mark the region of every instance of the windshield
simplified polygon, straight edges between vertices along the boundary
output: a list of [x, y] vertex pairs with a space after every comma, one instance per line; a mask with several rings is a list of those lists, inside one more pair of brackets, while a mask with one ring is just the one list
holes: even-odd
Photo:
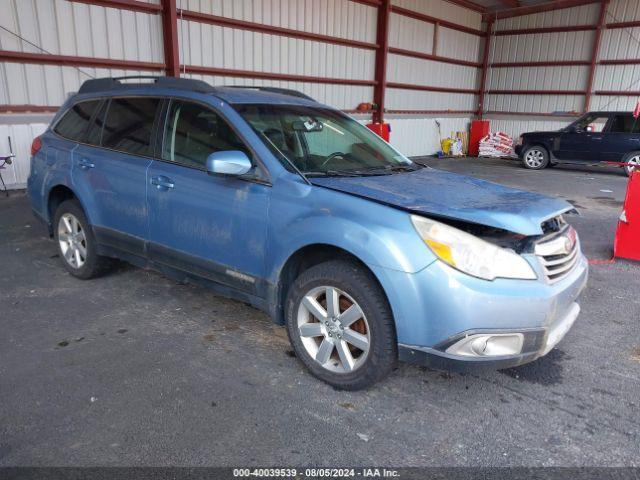
[[301, 106], [279, 105], [252, 105], [236, 105], [237, 110], [270, 149], [281, 161], [286, 168], [292, 171], [291, 165], [306, 175], [353, 175], [382, 174], [404, 170], [412, 170], [419, 167], [394, 149], [367, 128], [344, 114], [331, 109]]

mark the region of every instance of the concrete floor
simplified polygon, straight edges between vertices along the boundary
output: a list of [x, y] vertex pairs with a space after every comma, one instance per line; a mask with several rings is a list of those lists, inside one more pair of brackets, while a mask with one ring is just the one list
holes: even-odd
[[[176, 283], [157, 274], [124, 265], [105, 278], [83, 282], [64, 273], [54, 245], [32, 218], [24, 193], [16, 192], [0, 202], [0, 465], [259, 465], [512, 466], [640, 465], [640, 334], [640, 265], [622, 261], [592, 268], [589, 285], [581, 300], [583, 311], [574, 328], [554, 351], [535, 363], [508, 371], [461, 375], [402, 365], [385, 381], [366, 392], [338, 392], [311, 377], [292, 354], [283, 329], [272, 324], [265, 315], [241, 303], [221, 298], [202, 288]], [[589, 258], [608, 258], [627, 180], [616, 170], [555, 168], [537, 172], [524, 170], [514, 162], [476, 159], [432, 160], [426, 161], [437, 168], [466, 173], [502, 183], [566, 198], [578, 207], [583, 216], [573, 219]]]

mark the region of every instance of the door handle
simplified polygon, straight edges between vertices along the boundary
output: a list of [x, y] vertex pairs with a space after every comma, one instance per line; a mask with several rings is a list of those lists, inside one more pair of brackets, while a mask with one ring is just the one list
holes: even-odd
[[86, 170], [90, 169], [95, 167], [95, 164], [91, 162], [87, 159], [85, 158], [81, 158], [78, 163], [81, 169]]
[[174, 184], [169, 178], [162, 176], [156, 176], [151, 178], [151, 184], [156, 186], [158, 190], [163, 190], [172, 189], [174, 188]]

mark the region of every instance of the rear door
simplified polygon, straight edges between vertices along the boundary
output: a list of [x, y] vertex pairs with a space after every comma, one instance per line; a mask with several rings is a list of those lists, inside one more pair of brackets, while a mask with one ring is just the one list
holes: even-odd
[[80, 197], [86, 200], [91, 220], [99, 242], [138, 255], [143, 255], [145, 251], [144, 244], [148, 237], [148, 213], [146, 201], [146, 174], [153, 157], [153, 138], [161, 100], [153, 97], [123, 97], [110, 99], [94, 118], [85, 143], [78, 146], [74, 153], [73, 179]]
[[205, 169], [206, 158], [215, 151], [242, 150], [252, 159], [252, 153], [239, 136], [219, 113], [208, 106], [189, 101], [175, 99], [168, 105], [162, 152], [148, 170], [148, 201], [150, 209], [150, 257], [156, 262], [184, 271], [190, 272], [249, 294], [263, 296], [264, 265], [268, 219], [268, 204], [271, 188], [268, 184], [234, 177], [208, 175]]
[[636, 120], [630, 113], [624, 113], [622, 114], [615, 114], [605, 130], [601, 150], [598, 156], [598, 161], [610, 161], [621, 162], [626, 154], [633, 151], [640, 151], [640, 119]]

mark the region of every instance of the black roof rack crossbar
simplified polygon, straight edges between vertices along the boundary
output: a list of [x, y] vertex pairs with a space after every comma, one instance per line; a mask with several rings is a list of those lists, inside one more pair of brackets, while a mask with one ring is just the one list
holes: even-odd
[[237, 86], [233, 85], [231, 86], [223, 86], [226, 88], [252, 89], [274, 93], [306, 99], [315, 102], [315, 100], [311, 97], [302, 92], [296, 90], [281, 88], [274, 87], [252, 86]]
[[[188, 90], [203, 93], [212, 93], [215, 91], [214, 87], [203, 81], [194, 79], [181, 78], [158, 76], [124, 76], [122, 77], [112, 77], [92, 79], [85, 81], [79, 89], [79, 94], [88, 93], [94, 93], [140, 87], [170, 88]], [[127, 82], [127, 80], [151, 80], [151, 82]]]

